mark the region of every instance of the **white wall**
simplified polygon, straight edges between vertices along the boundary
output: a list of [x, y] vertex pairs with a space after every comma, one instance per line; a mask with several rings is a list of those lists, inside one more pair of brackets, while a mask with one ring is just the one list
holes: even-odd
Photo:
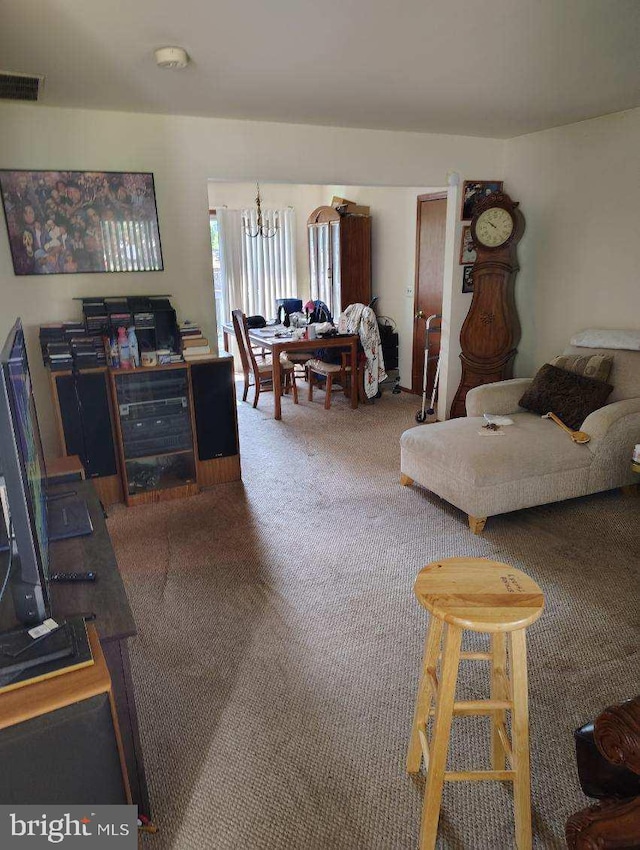
[[586, 327], [640, 328], [640, 264], [636, 255], [640, 241], [639, 209], [640, 187], [640, 108], [514, 139], [506, 142], [505, 187], [520, 202], [527, 228], [518, 253], [521, 267], [516, 284], [517, 303], [523, 331], [520, 352], [516, 360], [516, 375], [531, 375], [548, 358], [561, 352], [573, 333]]
[[475, 177], [500, 175], [504, 141], [488, 139], [197, 118], [66, 109], [20, 104], [1, 104], [0, 109], [0, 168], [154, 171], [165, 267], [165, 272], [32, 277], [14, 277], [5, 226], [0, 228], [0, 338], [5, 335], [15, 316], [21, 314], [27, 327], [36, 393], [47, 452], [55, 452], [51, 406], [36, 343], [38, 325], [46, 321], [77, 316], [80, 308], [70, 300], [75, 295], [172, 292], [180, 318], [198, 317], [211, 340], [215, 340], [208, 219], [207, 179], [215, 178], [330, 185], [344, 184], [406, 186], [443, 185], [450, 169]]

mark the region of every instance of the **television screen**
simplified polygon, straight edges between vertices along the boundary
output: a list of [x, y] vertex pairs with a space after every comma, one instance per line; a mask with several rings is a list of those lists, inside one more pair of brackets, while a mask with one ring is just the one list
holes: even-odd
[[41, 440], [32, 388], [23, 329], [19, 319], [10, 333], [0, 356], [0, 467], [4, 476], [16, 550], [13, 555], [18, 559], [19, 571], [12, 584], [17, 615], [20, 620], [37, 622], [45, 618], [49, 611], [46, 583], [48, 572], [48, 544], [46, 474]]

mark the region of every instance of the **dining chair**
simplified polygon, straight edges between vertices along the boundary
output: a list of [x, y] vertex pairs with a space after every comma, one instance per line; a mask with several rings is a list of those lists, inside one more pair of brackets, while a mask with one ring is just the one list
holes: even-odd
[[[308, 397], [309, 401], [313, 401], [313, 389], [317, 384], [316, 375], [324, 376], [325, 380], [325, 400], [324, 405], [325, 409], [330, 409], [331, 403], [331, 394], [334, 380], [342, 386], [345, 395], [349, 395], [350, 381], [352, 380], [349, 356], [346, 352], [342, 351], [340, 364], [327, 362], [317, 359], [309, 359], [306, 364], [309, 387]], [[363, 396], [360, 365], [358, 362], [356, 380], [358, 381], [359, 395], [360, 400], [363, 401]]]
[[[250, 341], [247, 317], [241, 310], [233, 310], [232, 317], [234, 331], [240, 355], [244, 379], [243, 401], [247, 400], [248, 391], [251, 384], [251, 376], [253, 376], [253, 384], [256, 389], [252, 407], [257, 408], [259, 396], [262, 390], [268, 391], [273, 389], [273, 369], [271, 361], [258, 363]], [[293, 363], [282, 352], [280, 361], [285, 391], [291, 386], [292, 390], [294, 403], [298, 405], [298, 395]]]

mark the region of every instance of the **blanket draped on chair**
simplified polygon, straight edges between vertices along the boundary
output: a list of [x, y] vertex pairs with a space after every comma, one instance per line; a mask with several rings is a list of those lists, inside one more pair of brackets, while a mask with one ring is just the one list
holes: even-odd
[[368, 398], [374, 398], [379, 390], [379, 383], [386, 379], [386, 375], [377, 318], [372, 308], [360, 303], [356, 303], [348, 306], [340, 316], [338, 322], [338, 333], [358, 333], [366, 358], [366, 364], [364, 370], [364, 389]]

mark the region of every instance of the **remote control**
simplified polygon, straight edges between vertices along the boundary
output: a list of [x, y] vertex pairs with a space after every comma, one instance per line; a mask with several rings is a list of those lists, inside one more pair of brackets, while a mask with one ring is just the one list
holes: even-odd
[[86, 572], [60, 572], [54, 573], [49, 576], [49, 581], [54, 583], [81, 582], [92, 582], [96, 580], [96, 573], [92, 571]]

